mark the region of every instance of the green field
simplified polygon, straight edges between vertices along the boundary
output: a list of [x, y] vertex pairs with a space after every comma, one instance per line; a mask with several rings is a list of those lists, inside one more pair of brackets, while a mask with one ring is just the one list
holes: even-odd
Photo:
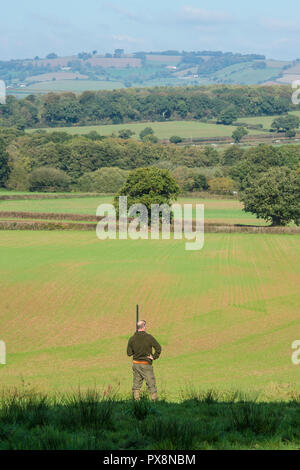
[[300, 324], [299, 313], [300, 252], [299, 235], [206, 234], [204, 250], [196, 252], [185, 252], [184, 241], [167, 240], [163, 241], [99, 241], [94, 233], [1, 231], [0, 270], [1, 275], [0, 304], [1, 339], [5, 340], [7, 347], [7, 366], [1, 366], [1, 381], [7, 385], [20, 384], [21, 380], [48, 390], [63, 390], [79, 386], [108, 385], [119, 386], [121, 393], [130, 390], [131, 379], [130, 362], [125, 353], [128, 336], [134, 331], [135, 304], [140, 303], [142, 317], [149, 321], [149, 330], [162, 342], [163, 354], [156, 367], [159, 390], [164, 389], [170, 398], [176, 399], [181, 388], [193, 383], [196, 387], [209, 388], [263, 389], [268, 393], [294, 386], [299, 388], [299, 370], [291, 361], [291, 343], [297, 339]]
[[[112, 196], [102, 196], [98, 197], [86, 197], [70, 199], [47, 199], [25, 200], [10, 200], [0, 201], [0, 219], [2, 211], [42, 212], [55, 213], [66, 213], [95, 215], [98, 205], [104, 203], [111, 203], [113, 199]], [[199, 204], [203, 203], [205, 207], [205, 219], [211, 222], [226, 223], [234, 224], [235, 223], [241, 223], [255, 225], [265, 225], [264, 221], [256, 219], [253, 214], [245, 213], [242, 209], [243, 205], [239, 201], [231, 199], [227, 200], [200, 199], [185, 197], [181, 197], [177, 201], [182, 204], [187, 203]]]
[[22, 93], [47, 92], [70, 91], [76, 93], [80, 93], [87, 90], [110, 90], [124, 88], [123, 82], [118, 81], [96, 80], [53, 80], [49, 81], [39, 82], [29, 86], [24, 89], [22, 89]]
[[[242, 122], [247, 124], [254, 125], [262, 124], [265, 130], [269, 130], [273, 121], [280, 116], [256, 116], [258, 117], [254, 117], [240, 118], [238, 121]], [[300, 118], [300, 111], [292, 111], [294, 112], [288, 113], [297, 116]]]
[[[128, 123], [112, 125], [81, 126], [75, 127], [60, 127], [58, 130], [67, 132], [73, 135], [76, 134], [85, 134], [95, 130], [102, 135], [106, 136], [114, 133], [117, 135], [118, 131], [122, 129], [129, 129], [136, 133], [133, 138], [139, 139], [139, 133], [146, 127], [151, 127], [154, 131], [155, 135], [160, 139], [167, 139], [174, 135], [178, 135], [183, 138], [187, 139], [221, 137], [231, 137], [232, 133], [237, 128], [233, 126], [217, 125], [213, 123], [206, 123], [194, 121], [170, 121], [166, 122], [156, 122], [134, 123]], [[260, 130], [250, 130], [249, 135], [259, 135], [263, 132]], [[44, 128], [48, 132], [52, 132], [54, 128]], [[26, 132], [34, 132], [34, 130], [32, 129]]]
[[277, 62], [270, 63], [270, 65], [264, 69], [257, 69], [253, 68], [254, 62], [249, 62], [247, 63], [241, 63], [226, 67], [212, 75], [213, 80], [222, 83], [247, 84], [251, 85], [252, 84], [262, 83], [269, 80], [273, 79], [279, 75], [282, 69], [282, 66], [280, 62], [276, 63]]

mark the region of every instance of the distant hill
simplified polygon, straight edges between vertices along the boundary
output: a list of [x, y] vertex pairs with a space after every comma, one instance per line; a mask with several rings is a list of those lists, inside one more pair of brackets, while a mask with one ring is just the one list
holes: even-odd
[[[284, 84], [300, 79], [300, 60], [286, 61], [268, 60], [265, 56], [256, 54], [239, 54], [230, 52], [212, 51], [194, 51], [190, 52], [182, 51], [137, 52], [132, 54], [126, 54], [120, 49], [113, 54], [108, 53], [103, 55], [94, 53], [82, 52], [74, 56], [59, 57], [53, 52], [45, 58], [36, 57], [32, 59], [0, 61], [0, 78], [6, 82], [8, 93], [23, 96], [27, 94], [55, 91], [72, 91], [76, 92], [91, 89], [95, 90], [137, 87], [197, 85], [218, 84]], [[80, 87], [78, 80], [85, 80]], [[68, 82], [62, 84], [63, 79]], [[56, 80], [60, 83], [53, 84]], [[38, 86], [42, 82], [44, 86]]]

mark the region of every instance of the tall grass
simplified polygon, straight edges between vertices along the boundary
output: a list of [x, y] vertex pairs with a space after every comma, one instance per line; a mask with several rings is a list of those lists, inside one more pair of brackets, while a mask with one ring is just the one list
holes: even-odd
[[0, 449], [40, 449], [48, 450], [71, 449], [103, 449], [108, 450], [121, 449], [182, 450], [207, 449], [295, 449], [300, 447], [300, 404], [299, 393], [291, 391], [287, 401], [267, 402], [260, 400], [258, 396], [246, 396], [237, 391], [195, 390], [191, 387], [182, 390], [180, 402], [169, 402], [164, 399], [154, 403], [144, 396], [137, 402], [130, 397], [120, 397], [114, 390], [102, 391], [92, 389], [53, 396], [24, 387], [1, 391], [0, 397]]

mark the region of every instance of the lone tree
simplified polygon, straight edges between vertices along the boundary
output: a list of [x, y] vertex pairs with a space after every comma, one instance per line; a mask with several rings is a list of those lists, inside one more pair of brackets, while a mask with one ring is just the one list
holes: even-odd
[[169, 170], [156, 168], [157, 167], [151, 167], [147, 168], [141, 168], [131, 171], [124, 185], [114, 199], [114, 204], [117, 210], [119, 205], [118, 196], [127, 196], [128, 207], [134, 204], [142, 203], [146, 206], [149, 216], [151, 213], [151, 205], [154, 204], [170, 204], [177, 199], [180, 189], [174, 177], [170, 174]]
[[248, 135], [248, 130], [243, 127], [237, 127], [232, 134], [232, 137], [233, 139], [236, 144], [241, 142], [242, 138]]
[[244, 211], [254, 213], [257, 217], [271, 222], [273, 226], [283, 226], [293, 221], [296, 225], [300, 225], [300, 172], [291, 170], [285, 167], [271, 168], [269, 171], [262, 173], [249, 181], [249, 186], [242, 192], [240, 197], [244, 205]]

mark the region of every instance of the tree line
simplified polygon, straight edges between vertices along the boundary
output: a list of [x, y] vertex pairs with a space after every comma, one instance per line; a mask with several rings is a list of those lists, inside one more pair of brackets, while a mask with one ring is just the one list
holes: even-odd
[[246, 150], [237, 145], [231, 145], [219, 152], [212, 147], [178, 146], [176, 144], [162, 145], [149, 138], [153, 136], [146, 133], [141, 142], [131, 139], [104, 137], [94, 131], [88, 134], [73, 136], [65, 132], [57, 131], [48, 132], [38, 131], [29, 134], [15, 128], [0, 128], [0, 186], [15, 190], [54, 191], [116, 192], [125, 181], [130, 170], [146, 167], [157, 167], [170, 170], [183, 192], [210, 190], [215, 193], [230, 194], [234, 191], [242, 192], [248, 190], [254, 180], [264, 173], [275, 168], [286, 168], [293, 172], [300, 161], [300, 146], [294, 145], [275, 147], [268, 145], [260, 145]]
[[220, 122], [224, 122], [224, 116], [232, 115], [238, 117], [270, 115], [279, 115], [298, 108], [291, 103], [290, 88], [286, 86], [227, 86], [133, 88], [124, 90], [104, 91], [87, 91], [80, 94], [75, 94], [70, 92], [60, 93], [51, 93], [44, 95], [30, 95], [23, 99], [18, 99], [8, 95], [6, 104], [0, 107], [0, 126], [16, 126], [22, 129], [29, 127], [48, 127], [101, 124], [115, 124], [128, 122], [149, 121], [184, 120], [196, 119], [200, 120], [215, 119]]
[[[87, 181], [91, 181], [90, 174], [104, 168], [112, 168], [125, 171], [137, 168], [156, 165], [167, 168], [176, 168], [180, 166], [191, 168], [211, 168], [219, 163], [219, 153], [211, 147], [202, 148], [196, 147], [179, 147], [174, 144], [166, 145], [161, 145], [150, 139], [148, 133], [141, 142], [130, 139], [103, 137], [95, 132], [81, 136], [72, 136], [65, 132], [53, 131], [55, 132], [36, 131], [31, 134], [26, 133], [15, 128], [0, 128], [0, 186], [7, 187], [17, 190], [37, 189], [37, 185], [30, 186], [31, 175], [37, 171], [42, 180], [51, 168], [53, 178], [58, 175], [57, 171], [65, 174], [69, 189], [79, 189], [89, 190]], [[67, 190], [65, 183], [63, 189]], [[121, 175], [115, 171], [115, 175]]]

